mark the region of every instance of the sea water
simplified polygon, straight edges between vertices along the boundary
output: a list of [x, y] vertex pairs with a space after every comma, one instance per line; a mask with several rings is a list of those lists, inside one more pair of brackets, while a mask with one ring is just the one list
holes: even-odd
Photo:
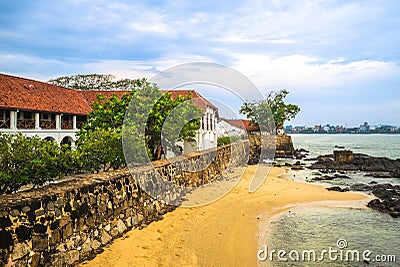
[[[269, 251], [273, 250], [286, 252], [286, 256], [282, 257], [283, 261], [279, 260], [277, 253], [260, 265], [273, 266], [400, 266], [400, 220], [370, 209], [350, 208], [307, 207], [295, 209], [287, 212], [271, 225], [271, 235], [265, 241]], [[315, 254], [315, 258], [311, 256], [313, 251]], [[298, 252], [299, 257], [295, 258]]]
[[315, 157], [319, 155], [332, 154], [336, 146], [342, 146], [356, 153], [361, 153], [378, 157], [386, 157], [394, 159], [400, 158], [400, 134], [326, 134], [292, 134], [291, 137], [295, 148], [304, 148], [310, 152], [309, 157]]
[[[276, 250], [274, 258], [263, 261], [259, 261], [260, 265], [277, 266], [400, 266], [400, 219], [395, 219], [386, 214], [366, 208], [310, 207], [303, 207], [286, 212], [273, 223], [267, 238], [259, 243], [260, 249]], [[395, 159], [400, 157], [400, 135], [307, 135], [299, 134], [292, 137], [295, 148], [304, 148], [310, 151], [310, 157], [315, 157], [322, 154], [330, 154], [339, 145], [358, 153], [362, 153], [370, 155]], [[330, 182], [336, 185], [350, 185], [356, 183], [367, 183], [371, 182], [400, 184], [400, 179], [393, 178], [389, 179], [378, 179], [364, 176], [364, 173], [354, 172], [346, 173], [352, 179], [341, 179]], [[291, 171], [284, 178], [306, 182], [313, 177], [311, 170], [299, 171]], [[311, 250], [316, 252], [315, 262], [307, 257]], [[279, 260], [277, 254], [280, 249], [286, 255], [282, 257], [283, 261]], [[300, 261], [294, 261], [288, 256], [291, 251], [294, 259]], [[303, 260], [301, 253], [306, 252]], [[367, 257], [361, 255], [366, 251]], [[357, 251], [359, 256], [357, 262], [356, 255]], [[331, 248], [332, 255], [328, 255]], [[262, 247], [263, 243], [268, 247]], [[346, 247], [340, 247], [345, 243]], [[325, 249], [327, 253], [322, 253]]]

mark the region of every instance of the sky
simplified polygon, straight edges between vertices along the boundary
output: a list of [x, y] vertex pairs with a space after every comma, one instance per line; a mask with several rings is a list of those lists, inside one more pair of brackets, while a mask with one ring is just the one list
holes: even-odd
[[[271, 91], [286, 89], [290, 92], [286, 101], [299, 105], [301, 110], [297, 117], [286, 124], [301, 125], [328, 124], [355, 126], [367, 121], [372, 125], [381, 123], [400, 125], [400, 2], [396, 0], [365, 0], [361, 1], [317, 0], [293, 1], [289, 0], [251, 1], [185, 1], [101, 1], [72, 0], [58, 1], [15, 1], [0, 1], [0, 73], [4, 73], [44, 81], [64, 75], [97, 73], [112, 74], [119, 78], [150, 78], [162, 71], [180, 64], [195, 62], [210, 62], [224, 65], [237, 71], [249, 78], [265, 97]], [[227, 94], [212, 86], [192, 85], [205, 96], [227, 104], [236, 115], [243, 100], [254, 100]]]

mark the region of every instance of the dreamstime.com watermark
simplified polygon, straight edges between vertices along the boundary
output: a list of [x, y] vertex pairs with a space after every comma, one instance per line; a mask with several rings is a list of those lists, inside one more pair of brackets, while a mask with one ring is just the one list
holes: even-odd
[[339, 262], [376, 262], [385, 263], [396, 262], [396, 255], [375, 255], [371, 250], [365, 249], [367, 250], [348, 249], [348, 244], [346, 239], [338, 239], [335, 247], [328, 247], [327, 249], [317, 250], [312, 249], [306, 250], [299, 250], [293, 249], [289, 251], [282, 249], [269, 249], [267, 245], [266, 245], [257, 252], [257, 259], [260, 261], [274, 261], [287, 262], [291, 261], [296, 262], [320, 262], [324, 261]]

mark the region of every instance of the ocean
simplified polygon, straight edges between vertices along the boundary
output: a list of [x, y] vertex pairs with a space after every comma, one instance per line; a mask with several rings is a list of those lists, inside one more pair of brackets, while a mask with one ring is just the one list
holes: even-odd
[[[259, 261], [261, 266], [400, 266], [400, 219], [395, 219], [386, 214], [381, 213], [365, 207], [336, 207], [310, 206], [295, 209], [280, 215], [273, 223], [265, 240], [261, 240], [260, 244], [266, 244], [269, 251], [276, 250], [273, 257], [264, 261]], [[379, 157], [400, 158], [400, 135], [315, 135], [298, 134], [291, 135], [295, 148], [303, 148], [310, 151], [309, 157], [315, 157], [322, 154], [331, 154], [336, 146], [342, 146], [356, 153], [362, 153]], [[356, 172], [346, 173], [352, 179], [341, 179], [330, 182], [329, 186], [336, 185], [345, 186], [357, 183], [367, 183], [371, 182], [400, 184], [400, 179], [380, 179], [364, 176], [364, 173]], [[312, 170], [292, 171], [282, 178], [306, 182], [313, 178]], [[280, 249], [282, 254], [280, 260], [277, 256]]]

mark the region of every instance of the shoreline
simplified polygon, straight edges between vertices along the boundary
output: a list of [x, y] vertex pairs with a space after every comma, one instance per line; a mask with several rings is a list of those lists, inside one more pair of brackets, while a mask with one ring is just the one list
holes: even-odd
[[91, 261], [83, 262], [84, 266], [208, 266], [254, 266], [258, 264], [257, 253], [259, 249], [260, 233], [260, 224], [267, 218], [271, 219], [285, 211], [297, 206], [308, 205], [319, 202], [334, 201], [343, 202], [366, 201], [369, 197], [365, 194], [353, 192], [341, 192], [327, 191], [323, 186], [287, 180], [277, 177], [288, 171], [284, 168], [272, 168], [262, 186], [256, 192], [248, 193], [248, 186], [257, 166], [248, 166], [248, 167], [237, 185], [227, 195], [212, 203], [198, 207], [179, 207], [175, 210], [164, 215], [164, 219], [150, 224], [141, 230], [135, 229], [115, 241]]
[[[271, 212], [263, 212], [259, 214], [260, 220], [258, 224], [258, 231], [256, 235], [258, 249], [262, 249], [266, 245], [270, 246], [267, 241], [273, 233], [271, 228], [274, 223], [278, 221], [281, 217], [292, 211], [296, 212], [297, 210], [306, 209], [313, 207], [343, 208], [352, 208], [370, 210], [366, 205], [374, 197], [364, 194], [366, 197], [365, 199], [357, 200], [343, 200], [345, 201], [331, 200], [327, 201], [325, 200], [312, 202], [300, 203], [294, 203], [278, 209]], [[268, 260], [262, 263], [259, 260], [257, 266], [270, 266], [269, 262]]]

